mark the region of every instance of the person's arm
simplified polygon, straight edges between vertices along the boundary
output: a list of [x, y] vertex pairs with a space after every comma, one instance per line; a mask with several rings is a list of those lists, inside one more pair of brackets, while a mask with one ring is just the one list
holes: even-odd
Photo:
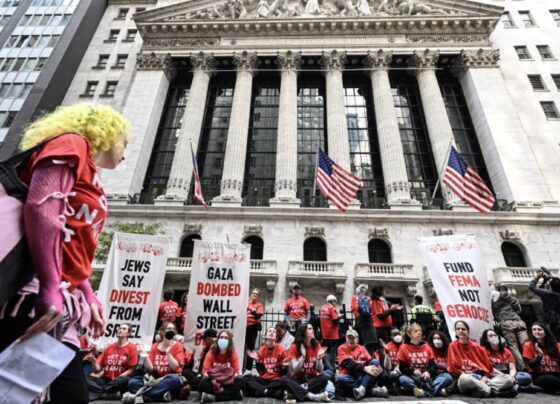
[[539, 278], [533, 278], [530, 283], [528, 289], [533, 293], [539, 296], [540, 297], [545, 297], [550, 296], [552, 292], [546, 289], [537, 287], [537, 283]]
[[253, 314], [254, 318], [258, 320], [259, 319], [263, 316], [264, 312], [264, 308], [263, 308], [262, 304], [259, 304], [257, 310], [252, 311], [252, 316]]
[[119, 375], [119, 377], [130, 377], [132, 374], [134, 370], [134, 367], [127, 369], [126, 371]]
[[440, 369], [437, 364], [436, 364], [434, 359], [430, 359], [430, 360], [428, 363], [427, 370], [430, 374], [431, 378], [432, 377], [436, 376], [439, 372], [439, 368]]
[[416, 370], [413, 368], [407, 363], [405, 361], [399, 360], [399, 368], [402, 374], [408, 376], [410, 376], [414, 374], [414, 370]]
[[351, 373], [360, 372], [364, 371], [364, 365], [358, 363], [350, 358], [346, 358], [348, 359], [344, 359], [340, 364], [340, 368], [341, 367]]
[[300, 358], [292, 358], [291, 363], [291, 367], [294, 373], [296, 373], [298, 372], [302, 369], [305, 362], [305, 357], [303, 356], [298, 357]]
[[537, 355], [532, 359], [527, 361], [527, 363], [528, 367], [534, 370], [537, 370], [541, 365], [541, 364], [543, 357], [542, 355]]
[[317, 359], [316, 364], [316, 370], [320, 373], [322, 373], [324, 369], [324, 366], [323, 359]]
[[184, 353], [181, 352], [182, 348], [179, 350], [175, 348], [175, 344], [166, 351], [166, 357], [168, 361], [169, 366], [172, 371], [175, 372], [179, 369], [184, 361]]

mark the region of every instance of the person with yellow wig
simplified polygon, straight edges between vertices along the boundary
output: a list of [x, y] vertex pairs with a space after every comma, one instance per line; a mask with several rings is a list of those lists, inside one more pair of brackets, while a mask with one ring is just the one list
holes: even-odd
[[88, 403], [88, 393], [79, 355], [79, 336], [84, 327], [95, 338], [105, 333], [105, 316], [89, 282], [98, 237], [103, 227], [107, 212], [107, 203], [98, 172], [98, 168], [114, 169], [124, 158], [124, 152], [130, 135], [131, 125], [122, 115], [109, 106], [78, 104], [61, 107], [41, 117], [27, 127], [22, 137], [20, 148], [26, 150], [44, 142], [42, 147], [18, 167], [19, 178], [30, 188], [23, 209], [25, 232], [36, 278], [18, 292], [0, 311], [0, 328], [2, 332], [0, 351], [18, 338], [25, 339], [39, 332], [49, 332], [76, 352], [76, 356], [64, 371], [50, 386], [51, 403]]

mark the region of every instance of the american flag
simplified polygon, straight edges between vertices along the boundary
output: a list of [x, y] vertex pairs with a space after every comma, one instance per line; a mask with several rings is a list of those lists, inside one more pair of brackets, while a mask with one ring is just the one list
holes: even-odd
[[324, 196], [334, 204], [340, 211], [344, 212], [356, 194], [358, 190], [362, 185], [362, 180], [353, 174], [345, 170], [329, 158], [320, 148], [318, 152], [317, 183]]
[[191, 151], [193, 163], [193, 172], [195, 181], [194, 186], [194, 198], [201, 204], [206, 208], [208, 208], [207, 204], [205, 203], [202, 191], [199, 173], [197, 160], [191, 145]]
[[443, 180], [444, 184], [448, 187], [460, 198], [475, 209], [484, 214], [488, 214], [495, 202], [495, 197], [479, 175], [466, 163], [454, 147], [452, 145], [447, 168]]

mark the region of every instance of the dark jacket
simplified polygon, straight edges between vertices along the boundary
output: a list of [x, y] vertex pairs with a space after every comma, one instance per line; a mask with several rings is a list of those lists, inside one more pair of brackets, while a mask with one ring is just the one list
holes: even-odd
[[517, 299], [507, 294], [504, 295], [501, 294], [497, 301], [492, 302], [492, 309], [495, 319], [499, 322], [511, 320], [516, 321], [521, 321], [521, 317], [519, 315], [521, 312], [521, 307]]
[[536, 286], [537, 282], [536, 278], [530, 281], [528, 289], [533, 293], [539, 296], [543, 303], [543, 321], [548, 324], [552, 324], [556, 325], [560, 324], [560, 293], [556, 293], [548, 289], [540, 288]]

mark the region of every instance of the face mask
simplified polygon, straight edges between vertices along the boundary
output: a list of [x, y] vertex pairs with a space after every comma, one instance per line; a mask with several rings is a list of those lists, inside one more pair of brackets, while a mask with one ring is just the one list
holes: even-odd
[[173, 338], [175, 335], [175, 331], [171, 330], [167, 330], [169, 331], [166, 331], [164, 335], [165, 335], [165, 338], [169, 340], [173, 339]]
[[499, 344], [499, 338], [496, 336], [492, 336], [494, 337], [488, 337], [488, 342], [492, 344], [497, 344], [495, 345]]
[[226, 339], [219, 339], [217, 343], [219, 349], [223, 350], [227, 349], [228, 345], [229, 345], [229, 341]]
[[441, 340], [433, 340], [433, 343], [434, 347], [438, 348], [438, 349], [442, 347], [443, 343], [443, 341]]
[[399, 344], [402, 342], [402, 336], [400, 335], [396, 335], [393, 339], [394, 343]]

